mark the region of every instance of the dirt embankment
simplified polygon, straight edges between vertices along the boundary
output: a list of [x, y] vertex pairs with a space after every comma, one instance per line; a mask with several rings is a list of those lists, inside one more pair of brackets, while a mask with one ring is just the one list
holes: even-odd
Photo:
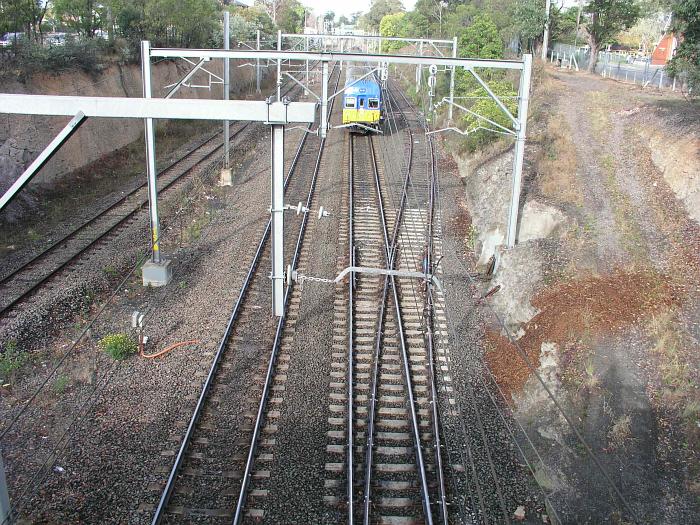
[[[700, 216], [700, 107], [674, 95], [641, 91], [593, 76], [538, 68], [535, 74], [521, 202], [518, 243], [514, 249], [504, 250], [513, 149], [502, 143], [471, 157], [455, 155], [466, 191], [465, 244], [471, 248], [482, 272], [496, 256], [496, 273], [481, 292], [498, 289], [488, 300], [514, 338], [512, 343], [494, 317], [486, 336], [486, 362], [503, 392], [546, 462], [541, 481], [561, 510], [564, 521], [579, 522], [585, 517], [599, 523], [619, 514], [622, 502], [610, 498], [597, 466], [586, 454], [577, 454], [577, 441], [549, 397], [552, 392], [608, 471], [613, 473], [639, 518], [655, 523], [680, 523], [697, 516], [700, 481], [700, 398], [696, 386], [700, 378]], [[544, 389], [523, 358], [524, 353], [550, 392]], [[656, 493], [655, 505], [643, 494]]]
[[[37, 182], [44, 183], [53, 183], [62, 177], [142, 138], [143, 123], [133, 119], [92, 119], [87, 121], [42, 170]], [[139, 66], [135, 65], [124, 66], [116, 64], [109, 67], [99, 74], [93, 75], [78, 71], [71, 71], [56, 75], [48, 74], [35, 75], [26, 83], [0, 79], [0, 93], [96, 96], [141, 97], [142, 93], [141, 74]], [[69, 119], [64, 117], [4, 115], [0, 119], [0, 190], [6, 189], [66, 124]], [[184, 75], [191, 66], [183, 62], [164, 61], [154, 65], [152, 69], [154, 96], [161, 97], [167, 92], [165, 86], [172, 84]], [[241, 67], [234, 61], [231, 68], [232, 73], [231, 90], [233, 95], [250, 92], [254, 81], [253, 68]], [[189, 98], [222, 98], [222, 84], [213, 84], [208, 88], [182, 88], [178, 96]], [[193, 84], [209, 86], [209, 75], [200, 71], [193, 79]], [[221, 76], [221, 65], [212, 61], [206, 68]]]

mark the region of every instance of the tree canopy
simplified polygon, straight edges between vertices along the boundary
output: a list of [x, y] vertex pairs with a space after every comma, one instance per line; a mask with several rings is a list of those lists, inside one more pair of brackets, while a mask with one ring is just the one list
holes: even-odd
[[591, 56], [588, 67], [589, 71], [593, 71], [596, 65], [598, 52], [602, 45], [610, 42], [621, 32], [634, 26], [639, 19], [642, 12], [640, 4], [635, 0], [592, 0], [583, 7], [587, 17], [583, 24], [588, 34], [588, 40]]
[[360, 23], [365, 29], [375, 33], [379, 31], [381, 21], [384, 16], [405, 11], [401, 0], [376, 0], [372, 5], [369, 11], [360, 18]]
[[700, 95], [700, 0], [680, 0], [673, 6], [673, 29], [683, 37], [669, 68], [674, 74], [685, 73], [692, 95], [696, 96]]

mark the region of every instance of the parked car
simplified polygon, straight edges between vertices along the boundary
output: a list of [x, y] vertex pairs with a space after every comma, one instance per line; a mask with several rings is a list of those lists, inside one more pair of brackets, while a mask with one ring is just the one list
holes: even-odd
[[66, 33], [48, 33], [45, 37], [44, 41], [45, 45], [50, 46], [64, 46], [66, 41]]
[[18, 41], [24, 39], [24, 32], [11, 32], [9, 33], [5, 33], [0, 41], [0, 47], [9, 47], [13, 45]]

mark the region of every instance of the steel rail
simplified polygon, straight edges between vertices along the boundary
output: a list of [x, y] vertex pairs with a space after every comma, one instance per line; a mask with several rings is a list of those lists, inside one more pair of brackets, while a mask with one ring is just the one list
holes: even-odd
[[[510, 520], [496, 471], [496, 468], [491, 453], [480, 412], [474, 396], [473, 388], [469, 383], [467, 390], [473, 403], [477, 424], [481, 437], [490, 472], [495, 486], [495, 490], [501, 510], [503, 514], [503, 519], [505, 523], [510, 523]], [[488, 517], [483, 506], [482, 496], [479, 481], [471, 455], [471, 448], [468, 449], [471, 465], [474, 475], [474, 479], [480, 501], [480, 505], [482, 512], [482, 517], [488, 524]], [[404, 100], [409, 107], [414, 108], [411, 103], [399, 89], [399, 93], [403, 96]], [[422, 126], [427, 129], [427, 122], [422, 118]]]
[[[347, 425], [348, 429], [347, 444], [347, 456], [348, 460], [347, 475], [348, 524], [354, 524], [354, 463], [353, 459], [354, 451], [354, 358], [354, 296], [355, 280], [353, 275], [348, 281], [348, 304], [347, 308], [348, 343], [347, 357], [348, 361], [347, 382], [347, 412]], [[354, 135], [350, 134], [349, 177], [348, 236], [349, 261], [351, 267], [355, 265], [355, 252], [353, 232], [354, 228], [354, 172], [355, 168], [354, 157]]]
[[[83, 247], [39, 279], [12, 300], [0, 309], [0, 318], [34, 293], [43, 285], [58, 273], [74, 262], [83, 254], [92, 248], [108, 235], [122, 226], [144, 207], [148, 202], [148, 198], [140, 200], [136, 206]], [[144, 182], [139, 185], [98, 213], [33, 257], [4, 277], [0, 278], [0, 286], [4, 285], [36, 263], [50, 254], [63, 244], [72, 240], [81, 232], [109, 213], [125, 203], [145, 187], [148, 183]], [[196, 146], [180, 158], [173, 161], [159, 171], [156, 177], [160, 177], [180, 163], [188, 159], [206, 145], [221, 135], [223, 131], [218, 131]], [[160, 189], [159, 194], [167, 190], [184, 177], [192, 172], [195, 168], [208, 160], [223, 147], [222, 143], [206, 154], [192, 166], [178, 175]], [[251, 122], [247, 122], [230, 137], [230, 140], [238, 136], [250, 126]], [[287, 94], [296, 86], [292, 85], [287, 88]]]
[[[261, 433], [274, 372], [281, 343], [282, 335], [286, 322], [286, 317], [289, 298], [294, 283], [290, 281], [287, 285], [284, 297], [284, 314], [279, 318], [270, 356], [262, 392], [248, 454], [242, 479], [240, 491], [232, 523], [236, 525], [241, 522], [247, 499], [247, 495], [255, 459], [259, 437]], [[322, 138], [319, 145], [319, 149], [306, 202], [305, 207], [310, 208], [314, 193], [326, 140]], [[296, 268], [301, 252], [301, 247], [305, 236], [309, 213], [305, 213], [302, 219], [291, 265], [292, 268]], [[332, 113], [332, 101], [327, 116], [329, 121]], [[339, 82], [341, 74], [339, 69], [336, 81], [336, 87]]]
[[[424, 513], [427, 525], [432, 525], [433, 521], [426, 470], [421, 444], [420, 432], [417, 413], [415, 407], [415, 399], [413, 391], [413, 382], [411, 376], [410, 364], [401, 315], [401, 307], [395, 278], [391, 277], [392, 292], [396, 315], [397, 330], [399, 337], [409, 407], [411, 415], [411, 423], [417, 464], [420, 480]], [[398, 238], [404, 210], [406, 206], [408, 186], [411, 178], [410, 174], [413, 166], [413, 133], [408, 125], [407, 128], [409, 139], [409, 157], [401, 199], [394, 228], [394, 239]], [[400, 109], [403, 119], [408, 123], [405, 115]], [[387, 253], [387, 259], [390, 259], [391, 254]], [[381, 192], [378, 196], [381, 200]]]
[[[372, 372], [370, 383], [370, 390], [365, 450], [365, 468], [363, 510], [363, 523], [366, 525], [370, 524], [371, 484], [375, 427], [375, 420], [379, 371], [379, 363], [381, 356], [383, 330], [389, 286], [389, 276], [385, 276], [379, 314], [378, 315], [378, 327], [374, 350]], [[382, 220], [382, 229], [385, 245], [386, 266], [393, 269], [397, 237], [393, 238], [390, 246], [385, 221], [385, 213], [382, 199], [378, 198], [379, 213]], [[376, 193], [380, 194], [381, 190], [375, 156], [371, 138], [368, 136], [368, 143], [371, 149], [370, 157], [375, 178]], [[390, 257], [386, 257], [386, 253], [391, 253]]]
[[425, 278], [425, 303], [426, 315], [424, 316], [426, 325], [430, 391], [431, 395], [431, 408], [433, 428], [436, 469], [436, 473], [438, 484], [439, 506], [442, 525], [448, 525], [448, 516], [443, 466], [441, 448], [440, 429], [438, 403], [438, 396], [435, 384], [435, 366], [434, 343], [434, 310], [432, 281], [428, 276], [433, 273], [433, 229], [435, 185], [435, 160], [432, 140], [428, 137], [428, 144], [430, 152], [430, 179], [429, 202], [425, 260], [424, 264]]
[[[433, 274], [434, 233], [433, 229], [436, 180], [436, 162], [433, 142], [431, 137], [426, 135], [430, 155], [429, 164], [430, 171], [429, 188], [429, 202], [426, 229], [426, 242], [424, 263], [425, 281], [425, 312], [424, 316], [426, 327], [426, 339], [428, 354], [430, 391], [431, 397], [431, 415], [434, 438], [434, 443], [440, 514], [443, 525], [448, 525], [448, 514], [444, 472], [442, 459], [437, 389], [435, 383], [434, 318], [433, 285], [429, 276]], [[399, 93], [407, 105], [417, 114], [417, 110], [400, 89]], [[419, 119], [421, 125], [426, 133], [428, 129], [424, 119]]]
[[[394, 306], [396, 313], [397, 332], [399, 339], [403, 365], [403, 371], [411, 420], [411, 426], [416, 458], [416, 462], [419, 475], [423, 509], [427, 525], [432, 525], [433, 522], [425, 464], [421, 444], [420, 434], [414, 396], [404, 329], [401, 317], [401, 308], [397, 285], [394, 277], [390, 277], [388, 281], [391, 285]], [[413, 136], [409, 126], [408, 159], [401, 199], [395, 221], [391, 244], [390, 245], [385, 213], [380, 213], [383, 232], [385, 240], [385, 256], [387, 263], [393, 265], [395, 260], [396, 246], [399, 236], [400, 228], [407, 199], [407, 193], [413, 161]], [[371, 498], [371, 474], [373, 457], [371, 445], [367, 446], [369, 453], [366, 459], [365, 471], [370, 473], [365, 478], [365, 523], [369, 523], [369, 509]], [[383, 201], [378, 172], [374, 172], [379, 207], [383, 210]], [[370, 412], [374, 415], [376, 411], [376, 389], [374, 399], [370, 400]], [[375, 155], [371, 136], [369, 140], [372, 157]], [[368, 429], [367, 440], [374, 440]], [[373, 376], [373, 384], [377, 378]]]
[[[157, 525], [161, 520], [171, 497], [175, 484], [176, 479], [204, 407], [205, 402], [219, 367], [220, 362], [233, 330], [234, 325], [240, 312], [243, 302], [247, 296], [248, 290], [263, 254], [265, 244], [269, 238], [271, 227], [271, 219], [269, 219], [246, 276], [223, 335], [199, 397], [189, 424], [154, 515], [151, 525]], [[283, 185], [286, 189], [296, 168], [304, 146], [309, 135], [305, 132], [300, 141]], [[308, 125], [307, 132], [312, 127]]]

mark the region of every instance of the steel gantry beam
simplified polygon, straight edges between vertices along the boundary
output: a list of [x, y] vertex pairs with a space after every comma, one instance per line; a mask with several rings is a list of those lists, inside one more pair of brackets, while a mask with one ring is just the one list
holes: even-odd
[[[151, 49], [151, 56], [165, 58], [185, 56], [191, 58], [220, 58], [226, 56], [239, 59], [257, 58], [266, 60], [289, 61], [316, 61], [326, 64], [331, 61], [385, 64], [403, 64], [419, 66], [435, 66], [439, 69], [450, 71], [450, 89], [448, 119], [452, 118], [452, 107], [459, 107], [454, 102], [454, 80], [456, 69], [461, 67], [470, 73], [507, 116], [512, 123], [516, 138], [515, 153], [513, 163], [510, 209], [508, 214], [506, 243], [508, 248], [514, 247], [516, 241], [522, 179], [523, 160], [527, 122], [527, 115], [532, 63], [532, 55], [523, 55], [523, 60], [504, 60], [461, 58], [456, 57], [457, 41], [444, 41], [453, 44], [453, 57], [417, 56], [377, 54], [321, 52], [277, 51], [224, 51], [216, 49]], [[500, 98], [496, 96], [475, 70], [479, 68], [502, 69], [520, 71], [517, 116], [512, 115]], [[327, 129], [325, 124], [322, 120], [320, 132], [324, 137]], [[321, 102], [322, 109], [327, 96], [324, 92]], [[375, 37], [379, 43], [383, 37]], [[415, 39], [419, 44], [422, 39]]]
[[516, 70], [522, 70], [524, 62], [520, 60], [506, 60], [438, 57], [434, 56], [418, 56], [377, 54], [323, 52], [234, 50], [229, 51], [218, 49], [189, 49], [151, 48], [151, 57], [170, 58], [182, 57], [193, 58], [223, 58], [227, 56], [232, 59], [252, 59], [294, 61], [337, 61], [367, 63], [381, 63], [415, 65], [434, 65], [447, 67], [454, 66], [458, 67], [489, 68]]

